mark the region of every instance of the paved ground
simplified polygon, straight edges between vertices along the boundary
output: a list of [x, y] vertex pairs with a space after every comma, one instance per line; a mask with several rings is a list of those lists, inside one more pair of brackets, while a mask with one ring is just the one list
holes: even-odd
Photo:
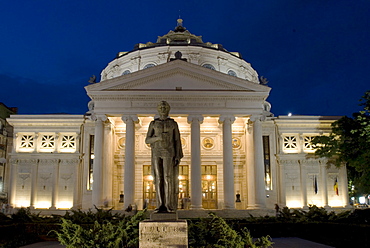
[[[275, 243], [272, 248], [331, 248], [331, 246], [329, 246], [305, 240], [298, 238], [293, 238], [295, 237], [291, 238], [274, 238], [273, 241]], [[30, 245], [24, 246], [21, 248], [61, 248], [65, 247], [61, 245], [58, 242], [54, 241], [49, 241], [45, 242], [41, 242]]]
[[329, 246], [321, 244], [306, 240], [298, 238], [291, 237], [289, 238], [273, 238], [273, 242], [274, 242], [273, 248], [332, 248], [332, 246]]

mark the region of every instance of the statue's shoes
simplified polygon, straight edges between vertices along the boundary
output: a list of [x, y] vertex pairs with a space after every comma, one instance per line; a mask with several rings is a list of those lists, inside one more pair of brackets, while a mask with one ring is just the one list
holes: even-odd
[[154, 212], [159, 213], [168, 213], [169, 212], [167, 208], [168, 207], [163, 206], [159, 206], [161, 207], [155, 209]]

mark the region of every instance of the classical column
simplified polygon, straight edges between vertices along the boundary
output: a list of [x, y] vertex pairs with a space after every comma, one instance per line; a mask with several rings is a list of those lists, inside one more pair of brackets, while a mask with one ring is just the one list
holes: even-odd
[[253, 127], [254, 149], [254, 162], [255, 180], [255, 184], [256, 190], [255, 194], [256, 198], [256, 207], [261, 208], [265, 208], [266, 204], [266, 198], [264, 174], [264, 165], [263, 148], [262, 131], [261, 116], [251, 116], [251, 120], [253, 123]]
[[104, 129], [104, 124], [103, 122], [107, 119], [105, 115], [101, 116], [96, 116], [95, 125], [94, 148], [94, 152], [93, 175], [92, 200], [92, 204], [98, 208], [102, 208], [103, 204], [103, 195], [102, 197], [103, 189], [103, 149], [104, 137], [103, 133]]
[[131, 204], [133, 207], [134, 203], [135, 183], [135, 125], [138, 121], [138, 117], [135, 115], [122, 115], [122, 119], [126, 125], [126, 132], [125, 151], [124, 174], [124, 210]]
[[38, 161], [36, 160], [31, 160], [31, 189], [30, 204], [30, 208], [34, 210], [36, 202], [38, 185], [37, 186], [38, 172]]
[[232, 125], [235, 120], [235, 117], [231, 115], [227, 116], [228, 115], [221, 115], [218, 122], [222, 124], [223, 134], [223, 157], [224, 191], [224, 209], [235, 209], [235, 202], [234, 181], [234, 166], [233, 161], [232, 138]]
[[75, 159], [73, 179], [74, 180], [73, 199], [73, 209], [81, 209], [82, 207], [82, 201], [83, 183], [83, 179], [81, 175], [82, 171], [83, 164], [82, 163], [82, 156], [77, 159]]
[[[108, 207], [111, 208], [112, 206], [112, 190], [113, 186], [112, 169], [112, 157], [113, 153], [106, 153], [103, 159], [104, 163], [103, 172], [103, 182], [104, 180], [103, 191], [104, 207]], [[113, 151], [114, 149], [112, 146], [112, 123], [107, 123], [109, 124], [105, 126], [104, 131], [104, 146], [107, 151]]]
[[340, 189], [340, 191], [339, 191], [342, 195], [343, 206], [348, 208], [351, 207], [349, 203], [348, 187], [348, 183], [346, 166], [344, 165], [339, 168], [339, 177], [338, 182]]
[[302, 206], [303, 208], [307, 208], [307, 192], [306, 173], [306, 169], [304, 164], [299, 160], [298, 159], [298, 163], [300, 166], [300, 177], [301, 185], [300, 183], [301, 189], [301, 198]]
[[56, 209], [57, 205], [59, 189], [59, 166], [60, 160], [58, 159], [54, 160], [52, 160], [53, 168], [53, 178], [52, 183], [53, 181], [52, 190], [52, 196], [51, 205], [50, 209]]
[[279, 195], [278, 202], [280, 206], [286, 206], [286, 192], [285, 177], [286, 177], [285, 173], [285, 169], [284, 165], [280, 159], [277, 160], [279, 171], [279, 190]]
[[246, 170], [247, 174], [247, 193], [248, 191], [247, 198], [248, 202], [247, 205], [247, 209], [251, 209], [255, 208], [255, 194], [256, 190], [255, 185], [255, 180], [254, 159], [254, 149], [253, 130], [253, 126], [251, 121], [249, 120], [247, 124], [246, 131], [246, 146], [247, 166]]
[[322, 181], [321, 179], [322, 193], [322, 197], [323, 205], [324, 207], [328, 207], [328, 198], [327, 181], [327, 170], [326, 163], [322, 161], [321, 162], [321, 166], [320, 164], [321, 169], [321, 173]]
[[15, 207], [16, 193], [16, 189], [18, 174], [18, 160], [16, 159], [11, 159], [10, 162], [10, 173], [9, 192], [9, 204], [14, 207]]
[[201, 160], [200, 129], [200, 125], [204, 119], [202, 115], [188, 115], [188, 123], [191, 124], [191, 209], [202, 209], [202, 196], [201, 173]]

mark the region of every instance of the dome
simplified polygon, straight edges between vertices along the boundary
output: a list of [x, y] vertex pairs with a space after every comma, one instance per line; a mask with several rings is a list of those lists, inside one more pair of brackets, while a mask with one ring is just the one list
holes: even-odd
[[208, 42], [203, 42], [202, 37], [190, 33], [182, 24], [182, 19], [178, 19], [176, 28], [170, 31], [166, 34], [158, 37], [156, 42], [147, 42], [146, 44], [140, 43], [135, 45], [133, 50], [128, 52], [119, 52], [114, 60], [110, 62], [106, 68], [101, 72], [101, 81], [126, 75], [137, 71], [146, 69], [157, 66], [161, 64], [167, 63], [175, 59], [181, 59], [190, 63], [194, 64], [230, 75], [230, 77], [237, 77], [259, 84], [258, 74], [249, 63], [243, 60], [239, 52], [229, 52], [220, 44], [215, 44]]

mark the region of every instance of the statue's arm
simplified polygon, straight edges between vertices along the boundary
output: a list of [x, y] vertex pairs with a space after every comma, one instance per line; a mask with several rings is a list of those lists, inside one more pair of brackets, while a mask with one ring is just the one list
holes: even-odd
[[147, 134], [145, 141], [146, 144], [152, 144], [158, 141], [161, 141], [162, 139], [162, 137], [160, 136], [155, 136], [154, 123], [154, 121], [152, 121], [149, 126]]
[[178, 125], [175, 121], [174, 136], [175, 152], [176, 152], [175, 157], [175, 164], [177, 165], [179, 164], [181, 159], [183, 156], [182, 146], [181, 141], [180, 134], [178, 126]]

